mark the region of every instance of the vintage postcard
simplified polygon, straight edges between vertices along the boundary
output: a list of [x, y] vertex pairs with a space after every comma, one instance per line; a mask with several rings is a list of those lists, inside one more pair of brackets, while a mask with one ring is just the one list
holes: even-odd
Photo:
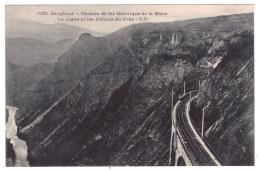
[[254, 139], [255, 135], [254, 116], [254, 5], [6, 5], [5, 10], [6, 83], [6, 166], [167, 166], [255, 166], [255, 154]]

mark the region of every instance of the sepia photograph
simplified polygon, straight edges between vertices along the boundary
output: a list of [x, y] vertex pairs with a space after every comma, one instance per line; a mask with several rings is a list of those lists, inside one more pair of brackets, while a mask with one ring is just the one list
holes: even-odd
[[200, 5], [147, 5], [112, 5], [5, 5], [5, 115], [5, 157], [5, 167], [27, 167], [128, 166], [255, 166], [255, 130], [254, 35], [254, 5], [244, 4]]

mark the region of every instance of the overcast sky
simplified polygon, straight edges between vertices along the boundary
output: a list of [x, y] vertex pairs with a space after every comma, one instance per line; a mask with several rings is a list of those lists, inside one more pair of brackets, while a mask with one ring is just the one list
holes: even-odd
[[[149, 22], [165, 22], [205, 17], [209, 17], [223, 15], [237, 14], [254, 12], [254, 5], [64, 5], [60, 6], [56, 5], [48, 6], [43, 5], [39, 6], [6, 6], [6, 17], [11, 18], [15, 18], [32, 21], [36, 21], [49, 24], [56, 23], [65, 23], [100, 32], [104, 32], [109, 33], [128, 25], [141, 22], [137, 20], [133, 21], [113, 21], [109, 22], [105, 21], [78, 21], [74, 22], [68, 21], [58, 21], [59, 16], [55, 15], [50, 15], [50, 11], [57, 12], [74, 12], [74, 16], [66, 16], [68, 17], [79, 18], [83, 18], [92, 17], [95, 19], [103, 16], [82, 16], [80, 12], [97, 12], [99, 13], [104, 12], [108, 13], [109, 12], [147, 12], [145, 13], [151, 12], [153, 15], [148, 16], [142, 16], [148, 18]], [[37, 15], [37, 12], [42, 12], [40, 11], [48, 12], [49, 15]], [[167, 15], [159, 16], [153, 14], [156, 12], [167, 13]], [[116, 16], [108, 15], [102, 17], [111, 18], [115, 18]], [[138, 15], [135, 19], [139, 19]]]

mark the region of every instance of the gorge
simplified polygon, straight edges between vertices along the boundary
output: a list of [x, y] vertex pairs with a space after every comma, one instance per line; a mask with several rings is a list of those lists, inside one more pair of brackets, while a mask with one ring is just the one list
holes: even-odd
[[27, 159], [27, 147], [26, 142], [17, 137], [17, 131], [18, 133], [17, 126], [15, 121], [15, 117], [17, 110], [17, 108], [8, 106], [6, 107], [8, 110], [8, 120], [6, 124], [6, 135], [7, 139], [10, 139], [10, 143], [14, 146], [13, 147], [15, 154], [15, 161], [14, 166], [18, 166], [16, 167], [23, 166], [29, 166], [29, 163]]
[[28, 158], [30, 166], [158, 166], [175, 165], [169, 163], [171, 131], [171, 101], [175, 104], [183, 93], [183, 83], [186, 82], [186, 92], [198, 89], [197, 97], [191, 104], [192, 119], [198, 129], [200, 125], [201, 110], [207, 106], [205, 131], [206, 131], [205, 139], [216, 148], [216, 152], [226, 161], [227, 165], [254, 165], [254, 126], [253, 122], [254, 84], [253, 64], [254, 58], [254, 37], [253, 14], [244, 14], [196, 19], [163, 23], [147, 23], [135, 24], [128, 26], [102, 37], [96, 37], [89, 33], [84, 33], [79, 36], [78, 40], [59, 57], [48, 75], [39, 80], [33, 89], [27, 90], [16, 96], [10, 97], [9, 104], [18, 108], [20, 112], [15, 116], [19, 137], [26, 141], [28, 148]]

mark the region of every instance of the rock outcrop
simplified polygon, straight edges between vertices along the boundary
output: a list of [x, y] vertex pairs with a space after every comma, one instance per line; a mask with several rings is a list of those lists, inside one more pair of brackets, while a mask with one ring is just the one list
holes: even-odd
[[175, 46], [176, 46], [182, 43], [183, 37], [183, 33], [180, 31], [175, 31], [172, 33], [171, 44]]
[[236, 32], [226, 39], [226, 44], [219, 53], [222, 53], [225, 48], [226, 54], [218, 65], [207, 77], [202, 84], [196, 100], [195, 101], [194, 109], [199, 110], [193, 114], [194, 121], [197, 121], [198, 128], [201, 129], [200, 124], [201, 108], [206, 107], [205, 112], [205, 129], [206, 133], [205, 138], [214, 148], [224, 165], [254, 165], [254, 147], [252, 146], [254, 143], [254, 97], [254, 50], [253, 31], [247, 31]]

